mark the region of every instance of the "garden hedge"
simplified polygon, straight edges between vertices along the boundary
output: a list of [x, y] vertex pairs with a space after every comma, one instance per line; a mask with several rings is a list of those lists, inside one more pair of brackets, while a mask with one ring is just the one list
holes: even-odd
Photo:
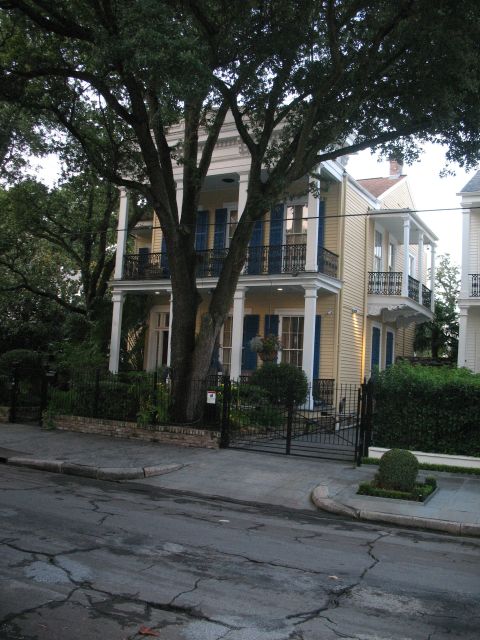
[[402, 363], [391, 367], [376, 375], [374, 390], [373, 445], [388, 448], [398, 448], [428, 452], [463, 455], [480, 456], [480, 376], [463, 369], [443, 367], [435, 368], [413, 366], [407, 363]]

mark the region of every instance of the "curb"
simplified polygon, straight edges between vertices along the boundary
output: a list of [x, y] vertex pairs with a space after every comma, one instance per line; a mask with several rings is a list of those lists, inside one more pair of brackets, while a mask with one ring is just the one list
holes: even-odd
[[143, 467], [98, 467], [57, 460], [28, 458], [24, 457], [14, 456], [5, 459], [5, 463], [10, 465], [24, 467], [51, 472], [110, 481], [130, 480], [139, 479], [166, 474], [180, 469], [187, 466], [183, 464], [155, 465]]
[[324, 485], [320, 485], [312, 490], [311, 499], [314, 505], [318, 508], [327, 512], [366, 521], [393, 524], [404, 527], [418, 528], [448, 533], [460, 536], [469, 536], [480, 537], [480, 524], [470, 523], [461, 523], [453, 521], [441, 520], [381, 512], [365, 509], [356, 509], [343, 504], [328, 497], [328, 486]]

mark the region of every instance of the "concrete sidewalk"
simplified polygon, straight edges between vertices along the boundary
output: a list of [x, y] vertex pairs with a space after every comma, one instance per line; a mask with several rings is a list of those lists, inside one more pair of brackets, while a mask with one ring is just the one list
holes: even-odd
[[191, 448], [51, 430], [29, 425], [0, 424], [0, 462], [105, 480], [127, 480], [153, 488], [177, 490], [210, 497], [216, 497], [243, 502], [253, 502], [299, 509], [320, 509], [356, 519], [383, 522], [466, 535], [480, 536], [480, 477], [447, 473], [428, 472], [437, 478], [439, 490], [426, 504], [355, 495], [360, 481], [372, 479], [376, 471], [374, 466], [355, 467], [341, 462], [239, 451]]

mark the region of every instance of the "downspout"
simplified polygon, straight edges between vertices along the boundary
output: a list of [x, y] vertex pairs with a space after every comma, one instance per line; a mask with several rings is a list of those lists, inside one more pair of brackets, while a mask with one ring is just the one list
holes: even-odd
[[366, 363], [366, 348], [367, 326], [368, 298], [368, 247], [369, 221], [368, 214], [365, 218], [365, 230], [364, 253], [364, 289], [363, 312], [362, 341], [361, 371], [360, 382], [362, 383], [365, 377]]
[[344, 169], [342, 179], [340, 205], [340, 215], [338, 229], [338, 247], [340, 256], [338, 277], [343, 283], [336, 300], [336, 325], [335, 329], [336, 339], [336, 355], [334, 377], [336, 385], [340, 384], [341, 367], [340, 362], [341, 329], [342, 325], [343, 293], [344, 255], [345, 257], [345, 225], [346, 203], [347, 173]]

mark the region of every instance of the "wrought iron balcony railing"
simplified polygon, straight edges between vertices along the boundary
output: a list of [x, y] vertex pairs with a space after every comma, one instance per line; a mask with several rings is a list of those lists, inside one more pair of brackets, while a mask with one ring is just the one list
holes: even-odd
[[[242, 275], [293, 274], [297, 274], [305, 271], [306, 257], [306, 243], [296, 245], [262, 246], [249, 247]], [[170, 278], [170, 274], [166, 253], [157, 253], [125, 254], [124, 259], [124, 280], [157, 280]], [[214, 249], [216, 248], [197, 252], [196, 276], [200, 278], [209, 277], [218, 277], [228, 252], [228, 248]], [[337, 277], [338, 265], [338, 256], [322, 247], [318, 252], [318, 272], [333, 277]]]
[[470, 274], [468, 275], [469, 279], [469, 293], [470, 297], [480, 297], [480, 274]]
[[[368, 294], [392, 296], [398, 296], [402, 295], [403, 272], [369, 272], [368, 277]], [[413, 300], [419, 302], [420, 298], [419, 294], [421, 285], [422, 288], [422, 305], [428, 308], [431, 308], [431, 290], [414, 278], [408, 275], [408, 297]]]

